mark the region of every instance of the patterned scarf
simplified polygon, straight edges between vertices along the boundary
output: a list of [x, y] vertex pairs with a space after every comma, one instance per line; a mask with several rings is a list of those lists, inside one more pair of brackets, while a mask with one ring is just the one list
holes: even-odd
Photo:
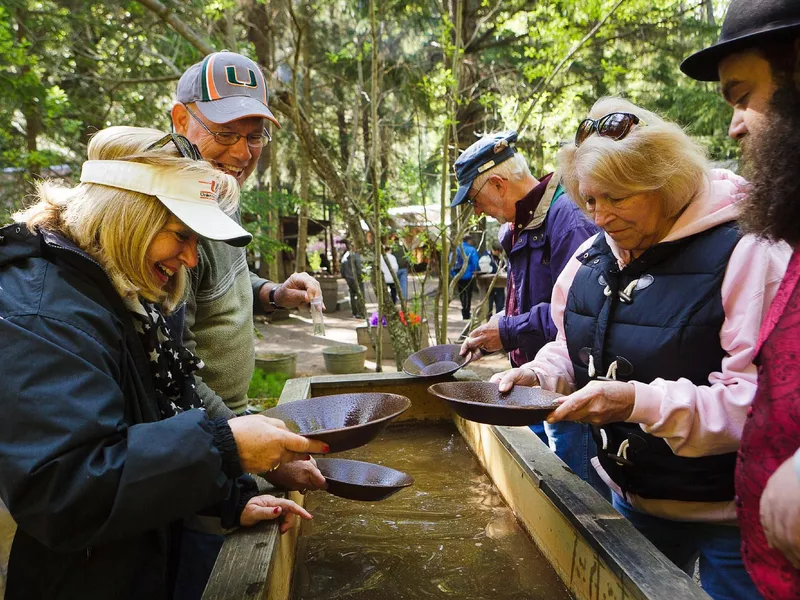
[[149, 361], [156, 393], [157, 402], [162, 418], [166, 419], [186, 410], [203, 407], [202, 402], [195, 392], [194, 372], [203, 367], [203, 362], [184, 347], [178, 339], [174, 339], [166, 322], [157, 305], [140, 299], [140, 305], [131, 311], [135, 322], [135, 327]]

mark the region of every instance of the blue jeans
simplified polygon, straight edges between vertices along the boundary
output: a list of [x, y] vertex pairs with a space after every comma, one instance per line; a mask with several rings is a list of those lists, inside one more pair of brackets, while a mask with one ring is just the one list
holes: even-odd
[[637, 511], [621, 497], [613, 493], [613, 506], [624, 516], [668, 558], [690, 576], [694, 573], [695, 561], [700, 558], [699, 568], [702, 588], [715, 600], [758, 600], [762, 598], [745, 570], [740, 553], [741, 540], [739, 527], [719, 524], [675, 521], [661, 518]]
[[181, 535], [180, 553], [173, 600], [201, 600], [206, 585], [209, 579], [218, 555], [225, 540], [225, 536], [184, 528]]
[[397, 274], [401, 290], [400, 289], [402, 298], [407, 299], [408, 297], [408, 268], [398, 268]]
[[530, 427], [547, 446], [582, 479], [590, 484], [601, 495], [609, 501], [611, 498], [610, 491], [591, 464], [591, 459], [597, 455], [596, 446], [588, 425], [566, 421], [552, 424], [546, 423], [537, 424]]

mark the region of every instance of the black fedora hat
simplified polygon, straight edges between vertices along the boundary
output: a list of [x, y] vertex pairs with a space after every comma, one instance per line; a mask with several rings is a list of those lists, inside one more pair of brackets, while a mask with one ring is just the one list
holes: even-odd
[[796, 0], [732, 0], [723, 23], [721, 35], [717, 43], [690, 56], [680, 65], [681, 70], [690, 77], [702, 81], [719, 81], [718, 66], [721, 60], [730, 54], [774, 40], [800, 33], [800, 3]]

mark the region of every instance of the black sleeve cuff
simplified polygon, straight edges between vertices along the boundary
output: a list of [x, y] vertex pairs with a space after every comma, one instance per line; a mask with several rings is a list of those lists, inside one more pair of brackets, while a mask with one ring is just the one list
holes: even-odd
[[253, 478], [247, 475], [243, 475], [234, 481], [228, 500], [221, 503], [220, 512], [221, 524], [223, 528], [228, 529], [240, 526], [240, 517], [248, 501], [259, 494], [257, 486]]
[[243, 471], [240, 462], [235, 439], [226, 418], [210, 419], [215, 448], [220, 452], [222, 460], [222, 471], [229, 479], [235, 479], [242, 475]]
[[272, 283], [268, 280], [263, 280], [257, 284], [253, 288], [253, 310], [254, 314], [258, 315], [262, 315], [267, 314], [263, 306], [260, 301], [260, 295], [261, 289], [268, 283]]

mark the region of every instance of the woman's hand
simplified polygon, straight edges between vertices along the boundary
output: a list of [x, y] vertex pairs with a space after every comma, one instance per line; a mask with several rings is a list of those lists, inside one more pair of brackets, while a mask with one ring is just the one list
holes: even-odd
[[289, 431], [282, 421], [259, 415], [249, 415], [231, 419], [228, 422], [235, 439], [242, 469], [246, 472], [253, 473], [267, 472], [283, 464], [298, 460], [307, 460], [310, 453], [329, 453], [329, 446], [323, 442], [306, 438]]
[[269, 495], [262, 495], [251, 498], [246, 505], [240, 517], [240, 525], [247, 527], [252, 526], [261, 521], [275, 519], [283, 517], [283, 521], [280, 526], [280, 532], [283, 534], [291, 528], [297, 515], [306, 520], [312, 519], [312, 515], [303, 508], [291, 500], [279, 498]]
[[547, 423], [553, 423], [565, 420], [592, 424], [597, 426], [613, 422], [624, 422], [632, 414], [635, 398], [635, 388], [632, 383], [609, 381], [591, 381], [583, 388], [564, 398], [560, 406], [548, 416]]
[[539, 385], [539, 381], [535, 372], [531, 369], [522, 367], [523, 368], [515, 368], [499, 373], [494, 374], [489, 381], [498, 383], [499, 391], [504, 392], [510, 391], [514, 385], [533, 386]]
[[263, 474], [264, 478], [274, 485], [287, 490], [296, 490], [302, 493], [309, 491], [327, 489], [327, 481], [316, 466], [316, 462], [313, 457], [308, 460], [299, 460], [290, 462], [282, 465], [274, 471]]

